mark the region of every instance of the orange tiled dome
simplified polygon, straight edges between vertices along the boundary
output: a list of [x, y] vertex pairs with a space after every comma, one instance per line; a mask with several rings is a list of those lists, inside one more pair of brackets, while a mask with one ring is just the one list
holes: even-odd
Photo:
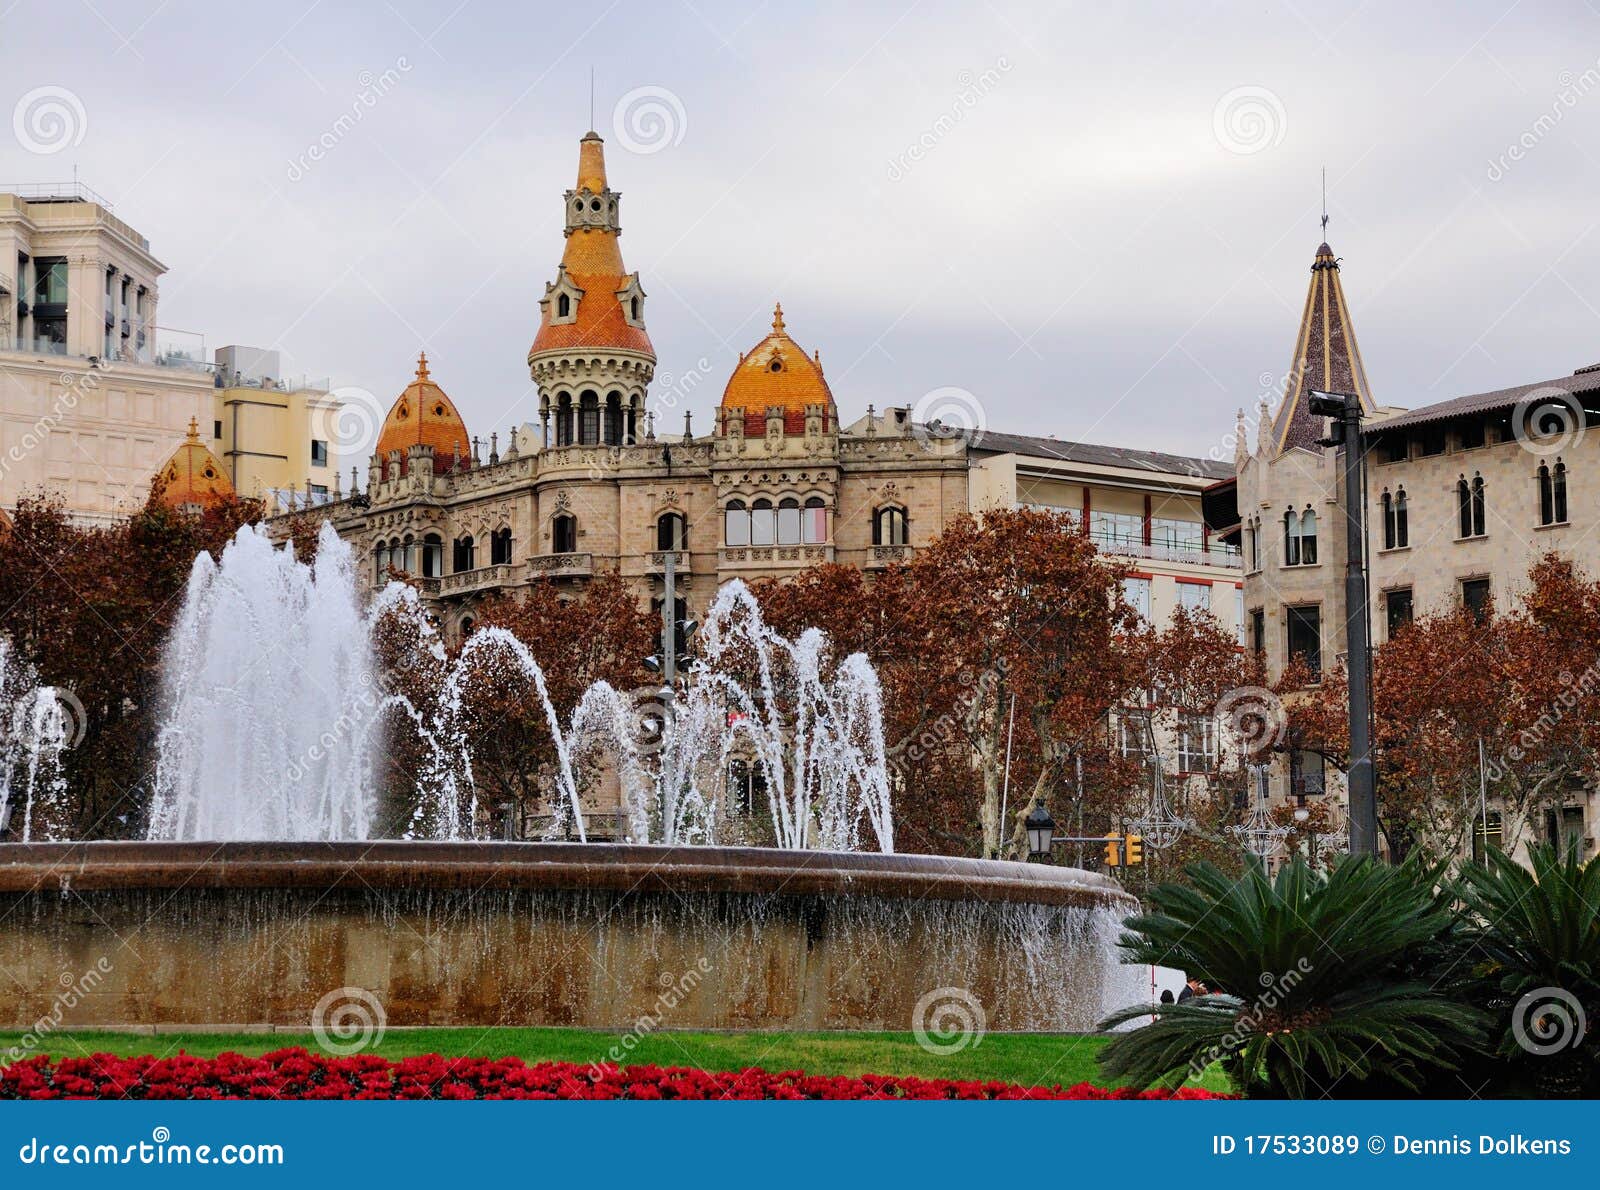
[[381, 427], [375, 451], [386, 459], [390, 451], [401, 451], [403, 468], [410, 447], [419, 443], [433, 447], [435, 473], [454, 468], [459, 458], [470, 462], [467, 428], [455, 406], [439, 385], [431, 380], [425, 353], [419, 355], [416, 376], [395, 401]]
[[771, 406], [785, 409], [785, 433], [803, 433], [805, 410], [808, 405], [824, 405], [832, 418], [834, 402], [818, 357], [810, 357], [786, 332], [781, 305], [775, 308], [771, 333], [741, 359], [728, 382], [721, 403], [722, 409], [743, 411], [747, 437], [765, 434], [766, 411]]
[[[530, 360], [542, 352], [596, 347], [625, 349], [647, 354], [653, 362], [656, 353], [643, 325], [631, 325], [624, 312], [620, 295], [635, 279], [624, 268], [619, 242], [620, 230], [612, 226], [580, 227], [569, 228], [561, 266], [573, 286], [582, 291], [572, 322], [553, 322], [553, 302], [547, 300], [541, 313], [541, 325], [529, 353]], [[608, 189], [601, 137], [591, 130], [580, 142], [580, 158], [576, 192], [588, 201], [608, 201], [615, 197]]]
[[235, 490], [220, 462], [200, 440], [197, 421], [192, 417], [185, 441], [177, 447], [158, 473], [163, 483], [160, 495], [161, 502], [172, 508], [207, 508], [233, 497]]

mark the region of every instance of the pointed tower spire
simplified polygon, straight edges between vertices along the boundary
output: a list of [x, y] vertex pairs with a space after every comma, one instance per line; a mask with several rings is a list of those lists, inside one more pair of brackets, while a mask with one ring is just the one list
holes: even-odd
[[415, 378], [418, 381], [427, 381], [430, 377], [425, 351], [420, 351]]
[[1312, 414], [1309, 407], [1310, 392], [1356, 393], [1367, 413], [1375, 410], [1341, 283], [1339, 261], [1326, 241], [1319, 246], [1311, 270], [1311, 280], [1282, 401], [1272, 423], [1271, 452], [1274, 456], [1296, 447], [1315, 451], [1323, 432], [1323, 419]]

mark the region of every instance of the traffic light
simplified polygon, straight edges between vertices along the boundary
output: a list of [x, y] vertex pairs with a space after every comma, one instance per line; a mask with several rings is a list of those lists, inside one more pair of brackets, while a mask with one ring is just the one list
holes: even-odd
[[1114, 868], [1123, 866], [1122, 844], [1123, 836], [1117, 832], [1111, 832], [1105, 836], [1106, 842], [1104, 855], [1106, 866]]
[[1128, 866], [1142, 864], [1142, 835], [1128, 834], [1125, 840], [1125, 861]]

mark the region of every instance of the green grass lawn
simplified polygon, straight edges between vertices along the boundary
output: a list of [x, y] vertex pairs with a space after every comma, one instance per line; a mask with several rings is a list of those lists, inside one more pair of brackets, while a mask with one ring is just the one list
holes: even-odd
[[[688, 1066], [717, 1071], [759, 1066], [774, 1071], [797, 1069], [810, 1073], [848, 1075], [872, 1073], [956, 1079], [995, 1079], [1025, 1085], [1104, 1083], [1094, 1060], [1105, 1039], [1093, 1036], [1054, 1034], [988, 1034], [976, 1045], [948, 1055], [931, 1054], [920, 1047], [911, 1033], [722, 1033], [660, 1032], [639, 1038], [631, 1049], [624, 1048], [622, 1034], [583, 1030], [546, 1028], [440, 1029], [389, 1029], [380, 1044], [367, 1050], [391, 1059], [426, 1053], [468, 1056], [518, 1056], [529, 1062], [556, 1060], [584, 1063], [611, 1060], [614, 1046], [622, 1065]], [[179, 1033], [147, 1034], [61, 1031], [47, 1037], [44, 1048], [54, 1056], [81, 1056], [96, 1052], [163, 1056], [184, 1051], [201, 1057], [228, 1051], [254, 1055], [297, 1044], [315, 1051], [317, 1043], [309, 1033]], [[1208, 1072], [1198, 1085], [1220, 1091], [1229, 1089], [1220, 1073]], [[22, 1041], [18, 1033], [0, 1033], [0, 1055]]]

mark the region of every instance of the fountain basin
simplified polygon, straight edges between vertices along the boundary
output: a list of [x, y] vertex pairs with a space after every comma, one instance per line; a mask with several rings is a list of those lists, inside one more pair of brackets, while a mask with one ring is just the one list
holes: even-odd
[[556, 1025], [628, 1030], [721, 1028], [892, 1029], [933, 1026], [941, 996], [978, 1004], [989, 1029], [1087, 1030], [1107, 1011], [1139, 997], [1137, 971], [1120, 965], [1113, 944], [1135, 900], [1106, 877], [1066, 868], [924, 856], [734, 848], [548, 843], [383, 843], [81, 843], [0, 845], [0, 968], [10, 973], [12, 993], [0, 1008], [0, 1029], [179, 1026], [310, 1028], [317, 1005], [340, 993], [377, 1002], [388, 1025]]

